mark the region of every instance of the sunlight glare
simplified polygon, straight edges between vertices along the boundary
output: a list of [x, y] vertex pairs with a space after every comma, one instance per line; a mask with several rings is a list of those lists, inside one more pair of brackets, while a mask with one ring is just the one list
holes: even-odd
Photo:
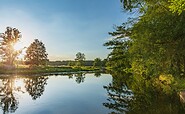
[[18, 55], [17, 59], [20, 60], [24, 59], [25, 52], [26, 46], [25, 48], [25, 43], [21, 42], [16, 42], [18, 43], [15, 43], [13, 47], [15, 51], [23, 51], [19, 54], [21, 55]]
[[15, 46], [13, 46], [15, 51], [18, 51], [24, 48], [23, 44], [20, 42], [18, 42], [13, 45]]

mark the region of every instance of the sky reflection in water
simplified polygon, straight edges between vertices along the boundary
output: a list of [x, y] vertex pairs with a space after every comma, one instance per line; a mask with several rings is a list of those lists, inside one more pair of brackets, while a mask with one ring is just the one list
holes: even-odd
[[110, 112], [107, 108], [102, 105], [102, 103], [106, 102], [107, 97], [107, 93], [103, 86], [108, 85], [112, 79], [111, 75], [105, 74], [101, 74], [101, 76], [97, 74], [73, 74], [75, 75], [64, 76], [60, 75], [56, 76], [25, 76], [19, 77], [21, 76], [16, 76], [0, 77], [0, 101], [1, 99], [0, 108], [1, 108], [0, 112], [1, 114], [5, 113], [20, 114], [62, 114], [60, 113], [67, 114], [106, 114]]

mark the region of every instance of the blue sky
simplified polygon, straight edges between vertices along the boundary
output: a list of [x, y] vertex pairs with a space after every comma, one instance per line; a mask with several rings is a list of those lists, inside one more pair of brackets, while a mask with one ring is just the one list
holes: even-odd
[[40, 40], [45, 44], [49, 59], [52, 60], [74, 60], [76, 52], [81, 52], [85, 54], [87, 60], [91, 60], [99, 57], [103, 59], [106, 58], [109, 51], [103, 45], [111, 36], [108, 35], [108, 32], [114, 31], [113, 26], [115, 25], [119, 25], [127, 20], [127, 14], [122, 12], [121, 5], [119, 0], [0, 0], [0, 16], [1, 14], [0, 23], [0, 32], [4, 32], [6, 27], [9, 26], [17, 28], [22, 32], [22, 38], [20, 43], [23, 47], [28, 46], [36, 38]]

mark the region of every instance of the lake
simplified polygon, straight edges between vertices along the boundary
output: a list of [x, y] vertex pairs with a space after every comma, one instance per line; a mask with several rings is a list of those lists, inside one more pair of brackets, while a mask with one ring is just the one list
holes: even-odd
[[[115, 75], [95, 73], [77, 73], [79, 74], [62, 75], [58, 75], [24, 76], [20, 76], [16, 75], [8, 76], [0, 75], [0, 114], [110, 114], [108, 113], [115, 114], [185, 114], [185, 105], [181, 103], [176, 93], [165, 94], [156, 92], [155, 88], [148, 89], [148, 87], [141, 82], [137, 82], [131, 78], [127, 78], [124, 74], [119, 75]], [[145, 84], [150, 82], [145, 82]], [[128, 88], [132, 88], [132, 90]]]
[[99, 74], [95, 76], [94, 74], [84, 74], [79, 74], [66, 75], [34, 76], [2, 76], [0, 79], [0, 97], [1, 101], [0, 108], [1, 106], [0, 114], [6, 113], [21, 114], [106, 114], [110, 112], [107, 108], [103, 106], [103, 103], [106, 102], [107, 96], [106, 90], [102, 87], [109, 84], [112, 80], [111, 75], [107, 74]]

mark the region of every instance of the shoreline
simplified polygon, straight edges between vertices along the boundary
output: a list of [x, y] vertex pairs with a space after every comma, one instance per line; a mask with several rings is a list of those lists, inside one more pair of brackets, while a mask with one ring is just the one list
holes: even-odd
[[36, 74], [41, 75], [64, 75], [82, 73], [88, 73], [103, 72], [101, 69], [102, 68], [88, 67], [40, 67], [38, 68], [23, 68], [7, 69], [2, 69], [1, 67], [0, 72], [0, 76], [3, 75], [14, 75], [12, 74], [19, 75], [38, 75]]

